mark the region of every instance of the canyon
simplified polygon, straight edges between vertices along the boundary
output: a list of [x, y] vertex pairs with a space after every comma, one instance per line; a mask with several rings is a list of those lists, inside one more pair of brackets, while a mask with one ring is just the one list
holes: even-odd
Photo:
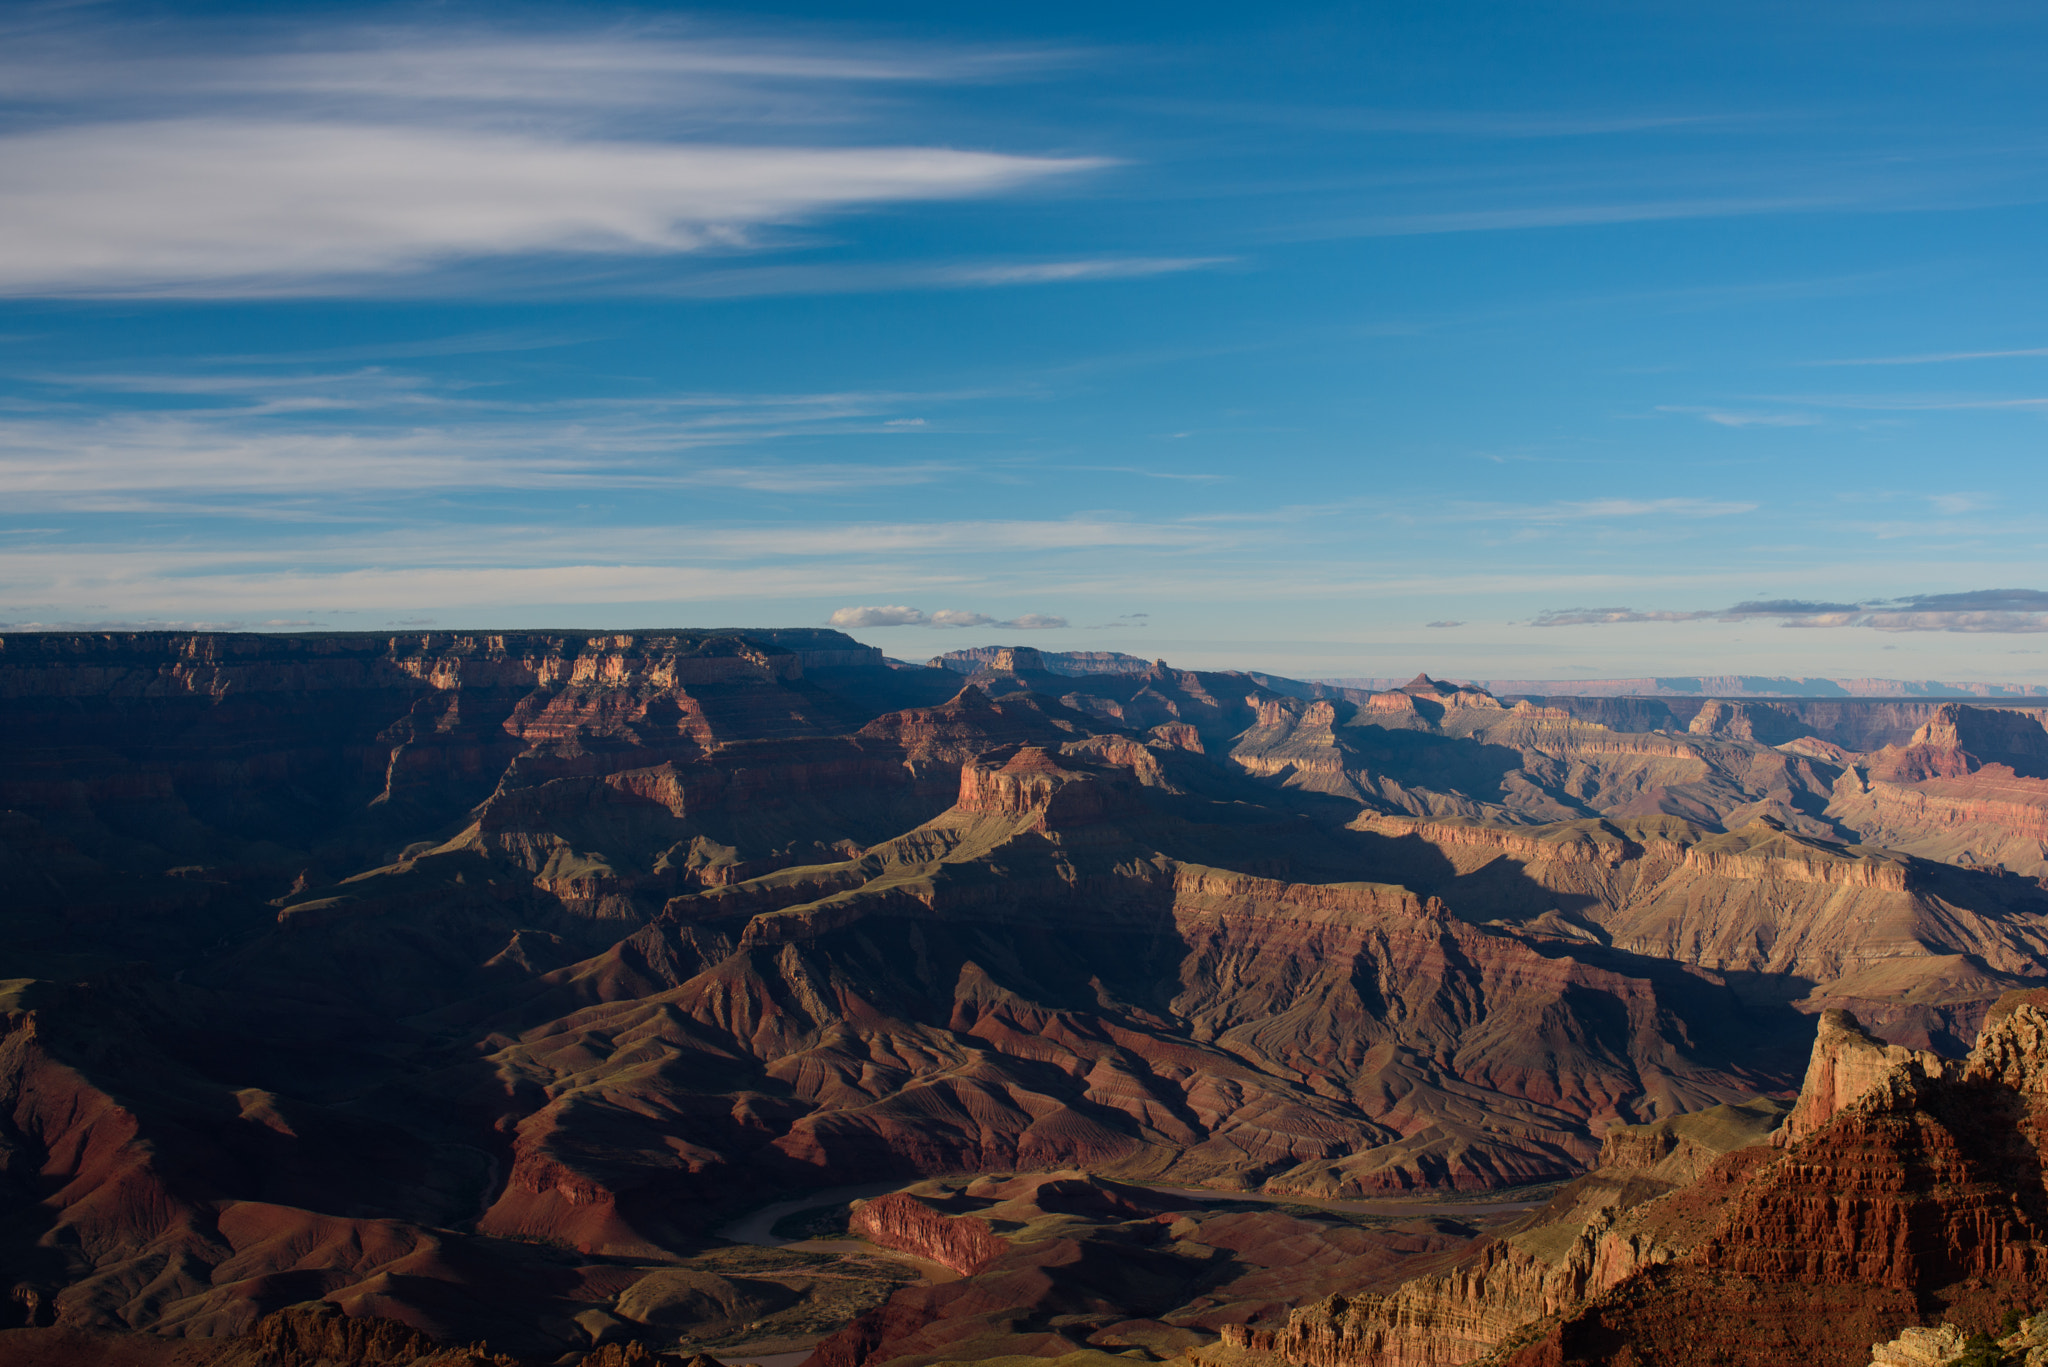
[[[1738, 1281], [1765, 1361], [1841, 1360], [1934, 1313], [1993, 1318], [2038, 1282], [2035, 1117], [2048, 952], [2048, 703], [1940, 698], [1513, 697], [1425, 677], [1382, 690], [1008, 646], [907, 666], [834, 631], [737, 629], [594, 633], [0, 634], [0, 1364], [63, 1341], [123, 1362], [493, 1361], [618, 1364], [816, 1343], [815, 1367], [1025, 1356], [1438, 1367], [1511, 1352], [1520, 1367], [1655, 1351]], [[838, 1211], [835, 1236], [745, 1248], [717, 1233], [750, 1207], [861, 1183], [890, 1190]]]

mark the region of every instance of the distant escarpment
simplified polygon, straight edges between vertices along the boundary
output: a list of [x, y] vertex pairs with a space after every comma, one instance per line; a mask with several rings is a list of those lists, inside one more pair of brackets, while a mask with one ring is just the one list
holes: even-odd
[[[269, 636], [161, 634], [0, 637], [0, 1330], [226, 1341], [305, 1301], [522, 1359], [754, 1344], [754, 1324], [805, 1342], [862, 1318], [861, 1362], [900, 1340], [957, 1357], [963, 1324], [1005, 1356], [997, 1312], [968, 1292], [904, 1286], [904, 1257], [968, 1266], [1030, 1298], [1059, 1342], [1174, 1356], [1239, 1323], [1363, 1285], [1335, 1273], [1452, 1252], [1436, 1224], [1393, 1237], [1339, 1219], [1234, 1209], [1174, 1235], [1183, 1212], [1132, 1194], [1140, 1183], [1323, 1204], [1565, 1182], [1605, 1158], [1637, 1195], [1683, 1182], [1762, 1115], [1745, 1099], [1796, 1083], [1817, 1013], [1847, 1008], [1894, 1048], [1961, 1053], [2005, 991], [2048, 982], [2048, 894], [2036, 880], [2038, 722], [2024, 709], [1941, 708], [1875, 745], [1835, 720], [1742, 699], [1668, 723], [1509, 699], [1425, 676], [1377, 691], [1151, 663], [1087, 669], [1017, 646], [932, 669], [892, 664], [835, 632], [742, 630]], [[771, 1196], [857, 1184], [913, 1188], [862, 1209], [872, 1243], [854, 1272], [769, 1249], [732, 1254], [713, 1233]], [[1618, 1261], [1563, 1273], [1527, 1239], [1499, 1253], [1502, 1304], [1587, 1295]], [[1037, 1184], [1005, 1196], [919, 1189], [963, 1173]], [[1441, 1315], [1472, 1343], [1509, 1313], [1484, 1300]], [[1058, 1268], [1137, 1269], [1108, 1297]], [[1197, 1307], [1204, 1276], [1234, 1298]], [[1019, 1227], [1072, 1246], [1024, 1249]]]

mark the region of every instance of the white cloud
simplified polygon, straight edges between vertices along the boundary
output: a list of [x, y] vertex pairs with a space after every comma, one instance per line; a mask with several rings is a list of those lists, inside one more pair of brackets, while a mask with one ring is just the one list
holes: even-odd
[[646, 255], [745, 246], [758, 228], [859, 205], [977, 195], [1103, 164], [1090, 159], [1029, 157], [931, 147], [725, 146], [595, 140], [471, 129], [206, 118], [65, 127], [0, 137], [0, 293], [231, 293], [320, 289], [339, 279], [413, 272], [450, 260], [569, 252]]
[[843, 628], [860, 628], [911, 625], [930, 625], [931, 615], [921, 610], [907, 606], [895, 605], [839, 608], [832, 613], [828, 621], [831, 626]]

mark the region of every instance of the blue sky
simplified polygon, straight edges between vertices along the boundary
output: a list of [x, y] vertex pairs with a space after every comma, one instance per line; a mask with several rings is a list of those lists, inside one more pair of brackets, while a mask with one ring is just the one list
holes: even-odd
[[1593, 676], [1725, 672], [2048, 680], [2048, 569], [2042, 551], [2048, 353], [2048, 15], [2032, 4], [945, 5], [260, 7], [62, 3], [0, 12], [0, 622], [372, 627], [841, 624], [904, 659], [1003, 640], [1325, 675]]

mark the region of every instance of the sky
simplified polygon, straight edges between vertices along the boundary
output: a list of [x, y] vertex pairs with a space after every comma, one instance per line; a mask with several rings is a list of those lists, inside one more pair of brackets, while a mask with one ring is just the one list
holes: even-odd
[[65, 2], [0, 6], [0, 623], [13, 629], [174, 625], [263, 630], [835, 625], [903, 660], [999, 642], [1295, 674], [1556, 679], [1731, 673], [2048, 682], [2048, 11], [2035, 3], [1365, 3], [1337, 4], [240, 5]]

